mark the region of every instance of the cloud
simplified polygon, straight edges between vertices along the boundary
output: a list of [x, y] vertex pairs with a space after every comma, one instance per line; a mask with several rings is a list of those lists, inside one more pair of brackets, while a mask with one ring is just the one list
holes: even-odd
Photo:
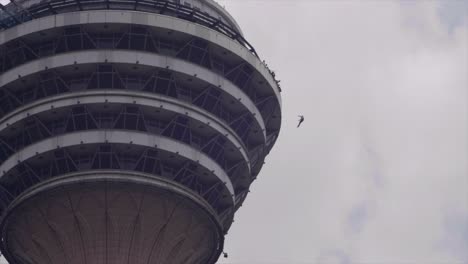
[[439, 2], [438, 13], [441, 19], [442, 24], [444, 24], [448, 28], [449, 32], [462, 25], [467, 22], [468, 10], [468, 1], [460, 0], [454, 0], [450, 1], [443, 1]]
[[468, 250], [467, 252], [468, 244], [468, 214], [462, 210], [455, 211], [444, 213], [445, 216], [443, 222], [444, 234], [442, 238], [439, 242], [438, 247], [446, 251], [450, 254], [454, 255], [468, 263]]
[[316, 263], [325, 264], [351, 264], [351, 261], [349, 256], [345, 253], [339, 250], [331, 250], [321, 254], [317, 259]]
[[361, 203], [352, 208], [347, 218], [347, 224], [351, 229], [353, 233], [360, 233], [366, 224], [369, 219], [369, 210], [368, 206], [364, 203]]
[[[445, 20], [452, 7], [447, 12], [443, 2], [427, 1], [344, 1], [336, 2], [314, 1], [225, 1], [228, 11], [232, 12], [243, 28], [247, 38], [282, 80], [284, 109], [283, 127], [280, 137], [245, 204], [236, 215], [236, 221], [226, 240], [226, 249], [231, 253], [229, 263], [247, 263], [251, 261], [316, 263], [332, 252], [338, 252], [352, 263], [434, 263], [461, 263], [468, 260], [460, 251], [467, 246], [463, 235], [468, 208], [468, 126], [468, 82], [467, 25], [463, 13], [453, 22]], [[296, 114], [304, 114], [307, 120], [300, 129], [295, 129]]]

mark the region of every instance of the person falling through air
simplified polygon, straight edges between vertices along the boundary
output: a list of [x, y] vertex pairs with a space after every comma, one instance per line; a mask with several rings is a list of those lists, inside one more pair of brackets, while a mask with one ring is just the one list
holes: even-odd
[[299, 115], [300, 119], [299, 118], [299, 123], [298, 123], [297, 127], [298, 129], [301, 124], [305, 119], [303, 115]]

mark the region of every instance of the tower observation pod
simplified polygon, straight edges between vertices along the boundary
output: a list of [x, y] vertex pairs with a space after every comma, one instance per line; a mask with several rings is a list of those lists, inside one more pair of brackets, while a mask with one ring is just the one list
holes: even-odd
[[0, 247], [9, 264], [211, 264], [216, 262], [223, 250], [224, 237], [232, 224], [234, 215], [244, 201], [279, 133], [281, 122], [281, 106], [280, 89], [273, 72], [269, 70], [246, 39], [235, 20], [218, 4], [212, 0], [16, 0], [0, 8]]

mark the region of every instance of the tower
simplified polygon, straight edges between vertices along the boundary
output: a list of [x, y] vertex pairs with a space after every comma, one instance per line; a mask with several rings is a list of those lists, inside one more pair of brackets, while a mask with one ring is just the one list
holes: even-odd
[[71, 264], [215, 263], [222, 251], [224, 237], [231, 225], [235, 213], [246, 198], [250, 185], [261, 170], [264, 160], [276, 141], [281, 123], [281, 102], [279, 85], [270, 71], [244, 37], [237, 23], [225, 10], [212, 0], [17, 0], [1, 8], [0, 21], [0, 109], [0, 213], [1, 250], [10, 263]]

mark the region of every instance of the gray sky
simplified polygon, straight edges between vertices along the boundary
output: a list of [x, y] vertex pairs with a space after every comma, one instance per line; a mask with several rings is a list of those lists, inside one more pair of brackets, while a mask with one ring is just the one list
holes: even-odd
[[[467, 1], [399, 1], [219, 0], [238, 21], [248, 39], [279, 77], [283, 90], [283, 123], [281, 135], [243, 207], [237, 213], [235, 222], [226, 239], [226, 248], [230, 258], [219, 262], [236, 264], [273, 263], [335, 263], [339, 264], [356, 263], [468, 263], [468, 50]], [[296, 130], [297, 114], [304, 114], [306, 119], [301, 128]]]
[[[243, 207], [238, 212], [225, 244], [229, 258], [218, 263], [247, 264], [301, 263], [328, 264], [373, 263], [443, 264], [468, 263], [468, 2], [453, 0], [441, 2], [424, 0], [412, 1], [369, 0], [365, 1], [339, 0], [218, 0], [238, 21], [248, 39], [279, 77], [283, 90], [283, 123], [281, 135]], [[297, 114], [304, 114], [306, 119], [301, 128], [296, 128]]]

